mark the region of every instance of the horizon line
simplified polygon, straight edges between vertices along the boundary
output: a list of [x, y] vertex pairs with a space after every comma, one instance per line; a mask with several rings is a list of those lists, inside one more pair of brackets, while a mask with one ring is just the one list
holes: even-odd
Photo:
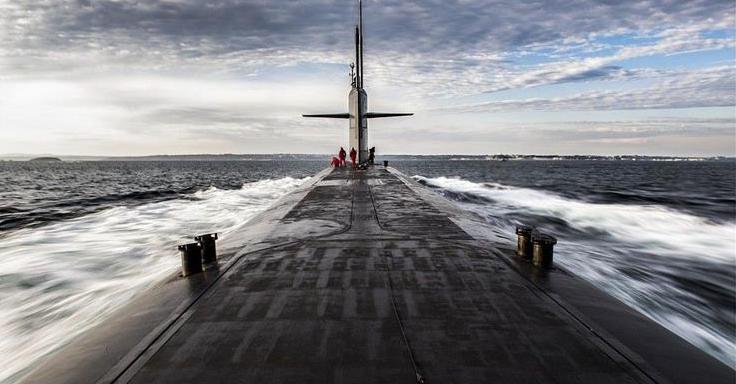
[[[662, 155], [627, 153], [612, 154], [570, 153], [550, 153], [546, 154], [542, 153], [489, 153], [481, 154], [459, 153], [441, 153], [435, 154], [417, 153], [409, 154], [387, 153], [380, 156], [415, 156], [420, 157], [443, 156], [465, 156], [478, 157], [501, 156], [514, 156], [571, 157], [575, 156], [590, 157], [639, 157], [662, 158], [736, 158], [736, 154], [690, 155], [676, 155], [672, 154]], [[173, 157], [234, 156], [332, 156], [332, 153], [275, 153], [202, 153], [168, 154], [126, 155], [86, 155], [42, 153], [38, 154], [30, 153], [0, 153], [0, 159], [5, 158], [26, 158], [47, 157], [70, 158], [102, 158], [106, 159], [127, 158], [168, 157]]]

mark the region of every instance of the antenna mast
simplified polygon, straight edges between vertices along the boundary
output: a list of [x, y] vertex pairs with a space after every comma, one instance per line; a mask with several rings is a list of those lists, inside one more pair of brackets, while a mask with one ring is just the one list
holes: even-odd
[[355, 63], [356, 67], [355, 74], [355, 86], [358, 88], [362, 87], [361, 82], [362, 82], [361, 77], [361, 70], [362, 64], [360, 58], [361, 57], [360, 52], [360, 34], [358, 24], [355, 27], [355, 49], [356, 59]]
[[363, 88], [363, 27], [362, 4], [362, 0], [359, 0], [359, 58], [360, 64], [359, 68], [360, 74], [360, 80], [359, 84], [360, 88]]

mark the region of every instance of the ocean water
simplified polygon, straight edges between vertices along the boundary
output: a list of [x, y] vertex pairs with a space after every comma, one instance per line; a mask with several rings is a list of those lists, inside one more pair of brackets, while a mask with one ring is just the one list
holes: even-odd
[[736, 370], [736, 161], [690, 162], [570, 161], [518, 161], [506, 162], [464, 161], [436, 163], [408, 162], [401, 165], [403, 171], [461, 207], [481, 215], [495, 233], [508, 233], [501, 241], [515, 242], [514, 228], [518, 224], [531, 225], [556, 236], [555, 262], [604, 290], [730, 366]]
[[319, 162], [92, 162], [39, 164], [0, 162], [0, 273], [0, 357], [0, 383], [14, 382], [39, 359], [101, 321], [149, 287], [171, 275], [180, 266], [175, 245], [190, 241], [193, 234], [219, 232], [218, 250], [223, 251], [241, 244], [235, 234], [244, 222], [305, 181], [324, 166]]
[[[0, 382], [13, 382], [36, 361], [61, 346], [172, 273], [179, 267], [175, 246], [195, 233], [217, 231], [222, 235], [219, 249], [235, 248], [241, 243], [237, 230], [248, 220], [326, 166], [326, 161], [290, 161], [94, 162], [52, 163], [0, 162], [0, 277], [0, 355], [5, 357], [0, 369]], [[701, 162], [529, 161], [454, 161], [431, 159], [392, 161], [393, 165], [464, 209], [478, 213], [495, 232], [510, 234], [498, 240], [514, 243], [513, 228], [518, 223], [534, 225], [557, 235], [556, 262], [595, 284], [732, 367], [736, 364], [736, 165], [733, 161]]]

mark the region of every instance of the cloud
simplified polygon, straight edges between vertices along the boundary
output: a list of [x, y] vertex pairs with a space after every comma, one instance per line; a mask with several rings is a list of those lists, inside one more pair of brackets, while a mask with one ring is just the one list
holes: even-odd
[[636, 71], [627, 70], [619, 66], [608, 65], [590, 69], [584, 70], [580, 72], [570, 74], [557, 81], [562, 83], [566, 82], [585, 81], [599, 79], [624, 78], [634, 74]]
[[433, 117], [421, 116], [416, 120], [370, 127], [372, 141], [382, 153], [431, 153], [454, 154], [532, 153], [543, 154], [636, 154], [663, 155], [690, 155], [695, 156], [719, 154], [732, 156], [736, 155], [736, 144], [733, 133], [736, 118], [716, 118], [660, 117], [620, 119], [548, 121], [543, 122], [467, 120], [449, 118], [438, 121]]
[[[280, 151], [287, 139], [317, 145], [323, 140], [339, 140], [344, 131], [330, 132], [343, 126], [336, 122], [302, 121], [297, 116], [302, 112], [340, 112], [344, 109], [347, 65], [353, 59], [352, 28], [355, 18], [354, 4], [340, 0], [319, 0], [280, 2], [256, 0], [176, 0], [156, 1], [120, 0], [0, 0], [0, 124], [9, 137], [0, 149], [32, 145], [54, 136], [61, 143], [66, 136], [105, 141], [104, 150], [122, 150], [116, 139], [142, 151], [184, 151], [209, 142], [213, 151], [254, 149]], [[733, 48], [734, 2], [697, 0], [596, 1], [592, 0], [534, 2], [466, 0], [365, 0], [366, 72], [372, 107], [421, 110], [463, 101], [463, 105], [435, 113], [475, 112], [652, 109], [733, 106], [733, 69], [698, 63], [678, 69], [626, 64], [627, 60]], [[570, 85], [567, 95], [470, 103], [466, 100], [486, 100], [498, 91], [527, 89], [552, 84]], [[462, 138], [448, 126], [422, 125], [426, 133], [461, 143], [488, 136], [487, 131], [466, 132]], [[167, 146], [173, 137], [186, 142], [180, 146]], [[601, 82], [614, 80], [620, 86], [608, 88]], [[69, 145], [70, 150], [90, 147]]]
[[[491, 91], [556, 82], [607, 77], [613, 62], [632, 57], [732, 46], [732, 39], [701, 36], [703, 31], [732, 28], [734, 21], [732, 1], [666, 1], [602, 2], [590, 0], [535, 2], [463, 0], [451, 1], [384, 1], [366, 1], [366, 34], [367, 72], [379, 82], [394, 82], [422, 88], [421, 93], [466, 94], [480, 90]], [[346, 63], [352, 60], [352, 28], [355, 10], [351, 2], [324, 0], [297, 2], [264, 2], [259, 0], [202, 2], [193, 0], [139, 2], [132, 0], [105, 1], [33, 0], [19, 2], [1, 1], [0, 23], [4, 38], [0, 45], [0, 57], [5, 56], [7, 70], [18, 73], [51, 70], [57, 64], [65, 71], [74, 66], [88, 72], [118, 66], [131, 70], [170, 70], [208, 67], [217, 71], [253, 71], [267, 65], [286, 65], [301, 62]], [[614, 54], [575, 60], [553, 60], [529, 68], [512, 64], [522, 52], [543, 52], [552, 60], [570, 47], [584, 49], [593, 46], [598, 51], [616, 47]], [[628, 32], [651, 37], [657, 41], [646, 45], [621, 47], [597, 41], [598, 37]]]
[[[666, 76], [662, 76], [656, 84], [642, 89], [626, 90], [591, 91], [565, 97], [551, 98], [537, 98], [486, 102], [438, 109], [444, 111], [469, 113], [476, 112], [493, 112], [518, 110], [557, 111], [614, 110], [667, 109], [709, 107], [728, 107], [736, 105], [736, 68], [729, 66], [723, 66], [703, 70], [671, 73]], [[589, 74], [583, 78], [594, 77], [598, 74]]]
[[659, 119], [651, 119], [624, 121], [579, 121], [565, 122], [555, 127], [537, 127], [534, 132], [548, 138], [555, 138], [563, 140], [588, 141], [603, 141], [645, 139], [666, 136], [698, 136], [702, 137], [709, 136], [727, 136], [733, 133], [733, 128], [736, 123], [736, 118], [661, 118]]

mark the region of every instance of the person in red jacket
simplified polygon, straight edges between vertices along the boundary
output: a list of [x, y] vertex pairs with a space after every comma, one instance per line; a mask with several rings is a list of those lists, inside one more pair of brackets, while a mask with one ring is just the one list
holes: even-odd
[[336, 168], [341, 166], [340, 160], [336, 157], [333, 156], [331, 162], [331, 166]]
[[356, 166], [356, 161], [357, 151], [354, 149], [356, 148], [352, 148], [350, 152], [350, 156], [352, 163], [352, 167], [355, 168]]
[[339, 153], [340, 166], [342, 167], [346, 165], [346, 152], [343, 147], [341, 147]]

